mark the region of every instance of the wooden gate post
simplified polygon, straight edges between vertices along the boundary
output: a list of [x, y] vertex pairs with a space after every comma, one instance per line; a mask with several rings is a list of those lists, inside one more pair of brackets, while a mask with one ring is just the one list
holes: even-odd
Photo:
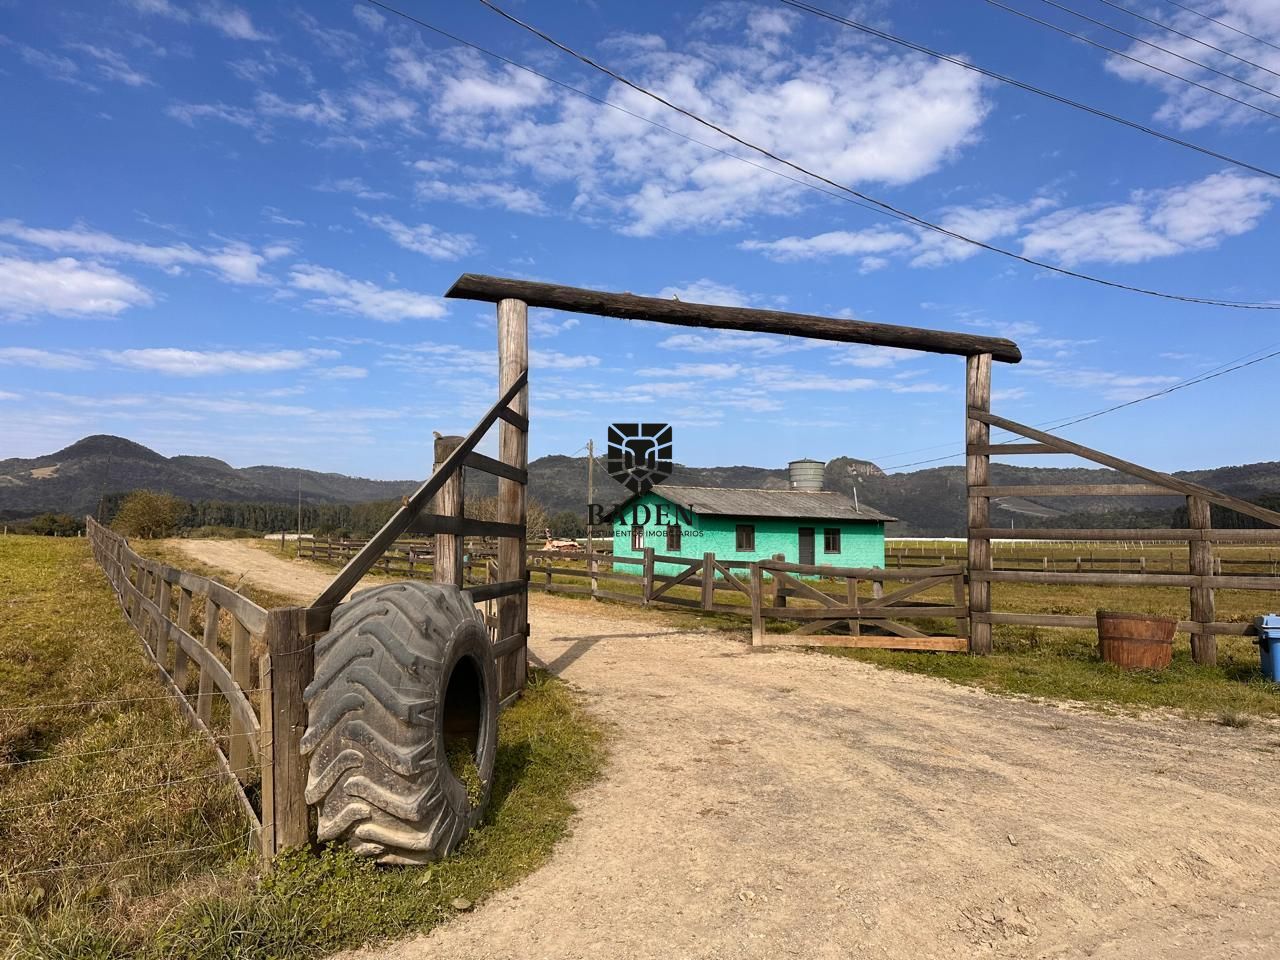
[[[437, 532], [434, 537], [433, 578], [436, 582], [463, 586], [463, 539], [460, 535]], [[464, 515], [464, 470], [458, 469], [444, 484], [435, 498], [432, 511], [437, 515], [454, 518], [460, 521]], [[440, 436], [434, 440], [434, 473], [462, 442], [464, 438], [459, 436]]]
[[[1190, 588], [1190, 618], [1197, 623], [1208, 624], [1215, 621], [1215, 602], [1213, 589], [1203, 585], [1203, 580], [1199, 580], [1197, 586]], [[1214, 563], [1212, 542], [1201, 539], [1191, 539], [1189, 543], [1189, 570], [1192, 575], [1201, 578], [1212, 576]], [[1197, 664], [1216, 667], [1217, 655], [1216, 634], [1206, 631], [1193, 631], [1191, 637], [1193, 659]], [[1211, 508], [1208, 501], [1200, 497], [1187, 496], [1189, 526], [1203, 535], [1211, 526]]]
[[306, 728], [306, 709], [303, 694], [313, 675], [314, 662], [312, 638], [306, 633], [306, 607], [290, 607], [268, 610], [264, 639], [268, 653], [262, 658], [261, 751], [262, 775], [262, 853], [268, 858], [288, 848], [307, 846], [310, 841], [308, 808], [305, 798], [307, 763], [301, 751], [301, 740]]
[[990, 654], [993, 647], [990, 623], [985, 619], [991, 608], [991, 583], [974, 577], [991, 570], [991, 544], [985, 535], [978, 536], [975, 531], [989, 527], [989, 497], [975, 494], [975, 487], [989, 485], [989, 451], [990, 429], [986, 423], [969, 415], [969, 410], [990, 413], [992, 355], [988, 354], [967, 356], [966, 373], [966, 463], [970, 636], [970, 652], [982, 655]]
[[704, 551], [701, 572], [701, 606], [703, 610], [710, 611], [714, 605], [715, 597], [715, 586], [714, 581], [715, 571], [714, 561], [715, 557], [714, 553]]
[[648, 606], [654, 589], [654, 548], [644, 547], [643, 552], [642, 583], [642, 603]]
[[[528, 369], [527, 303], [517, 299], [502, 299], [497, 304], [499, 379], [498, 389], [500, 396], [505, 394]], [[516, 634], [526, 640], [499, 665], [499, 696], [503, 698], [524, 688], [527, 669], [528, 590], [498, 599], [499, 642]], [[524, 483], [506, 478], [498, 478], [498, 521], [518, 525], [523, 532], [526, 524], [526, 491]], [[500, 425], [499, 457], [502, 462], [523, 471], [528, 467], [528, 440], [526, 427], [504, 419]], [[499, 539], [498, 570], [500, 581], [527, 581], [526, 536]], [[510, 405], [511, 411], [527, 421], [529, 411], [527, 384]]]

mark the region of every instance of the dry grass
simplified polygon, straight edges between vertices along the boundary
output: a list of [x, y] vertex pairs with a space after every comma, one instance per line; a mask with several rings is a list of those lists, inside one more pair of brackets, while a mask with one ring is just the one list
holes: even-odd
[[[568, 826], [572, 794], [597, 774], [602, 760], [602, 736], [562, 683], [534, 673], [525, 697], [501, 717], [493, 795], [484, 821], [453, 858], [426, 869], [379, 869], [338, 849], [288, 854], [267, 877], [245, 848], [247, 824], [230, 787], [217, 778], [213, 758], [165, 697], [141, 652], [140, 645], [82, 539], [0, 537], [0, 693], [0, 956], [18, 958], [267, 958], [319, 956], [378, 939], [429, 929], [451, 915], [457, 896], [477, 902], [540, 865]], [[250, 590], [258, 603], [275, 603], [270, 594]]]

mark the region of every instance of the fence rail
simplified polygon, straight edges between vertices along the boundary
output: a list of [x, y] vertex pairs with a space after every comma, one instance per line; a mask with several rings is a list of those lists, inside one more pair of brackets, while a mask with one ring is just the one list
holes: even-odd
[[[310, 646], [303, 608], [265, 609], [219, 582], [138, 555], [125, 538], [89, 518], [85, 518], [91, 548], [162, 683], [192, 727], [208, 740], [224, 779], [234, 786], [256, 847], [267, 860], [281, 849], [308, 841], [300, 750], [297, 745], [305, 720], [300, 691], [310, 673]], [[260, 799], [256, 807], [250, 798], [255, 791]]]

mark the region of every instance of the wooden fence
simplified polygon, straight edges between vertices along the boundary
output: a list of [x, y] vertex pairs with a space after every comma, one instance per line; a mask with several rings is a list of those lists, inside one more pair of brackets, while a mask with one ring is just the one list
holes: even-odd
[[86, 526], [94, 557], [105, 573], [158, 676], [189, 723], [209, 740], [224, 778], [234, 786], [259, 851], [267, 860], [284, 847], [306, 844], [308, 838], [307, 810], [304, 798], [305, 772], [299, 741], [306, 721], [301, 692], [311, 674], [311, 648], [303, 608], [265, 609], [220, 583], [138, 555], [124, 538], [87, 517]]

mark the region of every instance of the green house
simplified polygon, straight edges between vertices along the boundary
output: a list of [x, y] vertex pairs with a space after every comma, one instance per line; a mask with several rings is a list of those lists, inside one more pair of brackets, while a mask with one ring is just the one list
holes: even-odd
[[[781, 555], [786, 562], [864, 568], [885, 566], [884, 524], [895, 519], [838, 493], [820, 490], [736, 489], [691, 487], [663, 484], [643, 495], [632, 497], [612, 509], [614, 555], [640, 557], [647, 546], [659, 555], [700, 558], [709, 551], [721, 560], [760, 560]], [[683, 573], [684, 565], [656, 562], [655, 571], [667, 574]]]

